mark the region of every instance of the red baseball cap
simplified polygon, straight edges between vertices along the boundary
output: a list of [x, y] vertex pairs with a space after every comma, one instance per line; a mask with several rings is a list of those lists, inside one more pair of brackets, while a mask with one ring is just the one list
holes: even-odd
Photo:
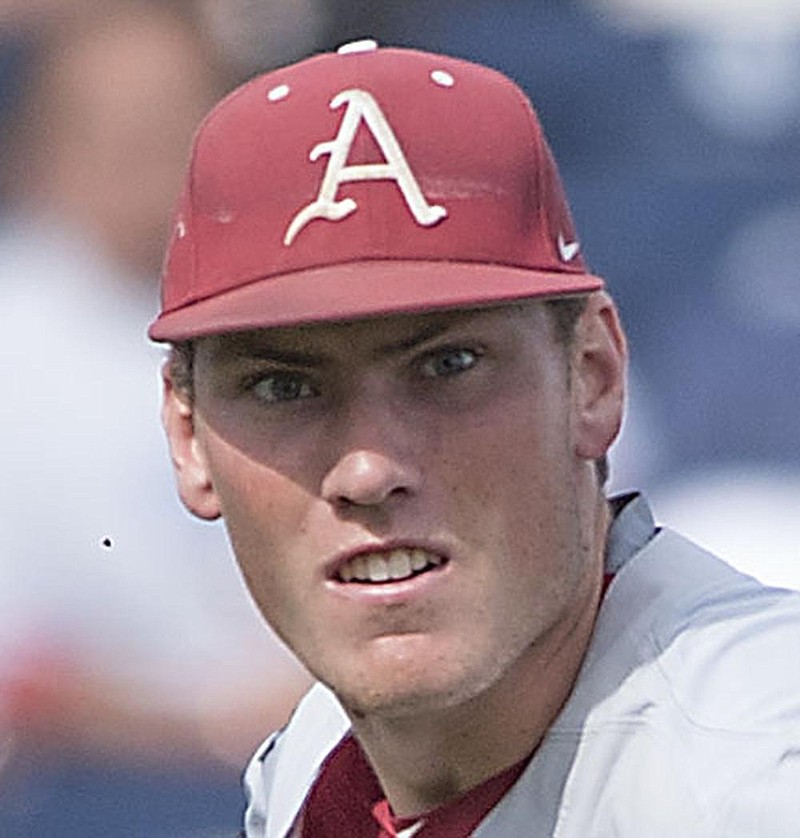
[[497, 71], [458, 59], [411, 50], [379, 48], [371, 41], [361, 41], [255, 78], [228, 95], [208, 115], [196, 133], [186, 182], [177, 207], [162, 278], [162, 310], [148, 332], [154, 340], [174, 341], [220, 332], [445, 308], [472, 308], [525, 298], [590, 292], [604, 286], [585, 266], [554, 160], [530, 102], [516, 85]]

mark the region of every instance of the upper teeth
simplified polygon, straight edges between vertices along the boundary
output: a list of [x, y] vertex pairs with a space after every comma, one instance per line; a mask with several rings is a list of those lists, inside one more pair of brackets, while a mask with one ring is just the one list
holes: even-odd
[[443, 561], [442, 557], [420, 549], [399, 548], [388, 552], [361, 554], [348, 561], [339, 571], [340, 578], [345, 582], [357, 581], [380, 582], [405, 579], [428, 567], [441, 565]]

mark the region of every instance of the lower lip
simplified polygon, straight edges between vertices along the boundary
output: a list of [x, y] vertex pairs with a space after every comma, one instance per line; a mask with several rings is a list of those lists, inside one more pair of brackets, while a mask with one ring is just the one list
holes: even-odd
[[329, 590], [338, 596], [342, 596], [353, 602], [360, 602], [372, 605], [388, 605], [427, 595], [433, 592], [437, 586], [443, 582], [449, 574], [450, 562], [441, 565], [414, 576], [401, 580], [389, 580], [377, 583], [353, 582], [347, 583], [331, 579], [327, 584]]

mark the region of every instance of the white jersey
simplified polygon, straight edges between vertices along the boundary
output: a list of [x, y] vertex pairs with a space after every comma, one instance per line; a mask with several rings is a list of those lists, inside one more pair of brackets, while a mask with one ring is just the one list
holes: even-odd
[[[798, 838], [800, 834], [800, 594], [761, 585], [670, 530], [656, 529], [646, 501], [638, 496], [620, 511], [610, 532], [607, 571], [615, 574], [599, 613], [594, 635], [571, 696], [519, 779], [474, 832], [474, 837], [520, 838]], [[318, 685], [306, 696], [286, 729], [267, 740], [252, 759], [244, 778], [249, 802], [246, 817], [246, 838], [282, 838], [288, 836], [325, 758], [349, 730], [349, 722], [332, 693]]]

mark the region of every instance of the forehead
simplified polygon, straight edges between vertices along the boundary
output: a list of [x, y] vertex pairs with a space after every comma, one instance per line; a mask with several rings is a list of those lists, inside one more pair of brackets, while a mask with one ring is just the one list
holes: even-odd
[[399, 314], [348, 321], [329, 322], [228, 333], [201, 338], [197, 341], [198, 353], [213, 361], [261, 354], [270, 350], [316, 351], [347, 356], [364, 350], [376, 355], [402, 353], [426, 342], [459, 330], [469, 329], [488, 334], [504, 334], [518, 330], [549, 336], [551, 331], [544, 307], [539, 301], [526, 301], [518, 304], [471, 309]]

